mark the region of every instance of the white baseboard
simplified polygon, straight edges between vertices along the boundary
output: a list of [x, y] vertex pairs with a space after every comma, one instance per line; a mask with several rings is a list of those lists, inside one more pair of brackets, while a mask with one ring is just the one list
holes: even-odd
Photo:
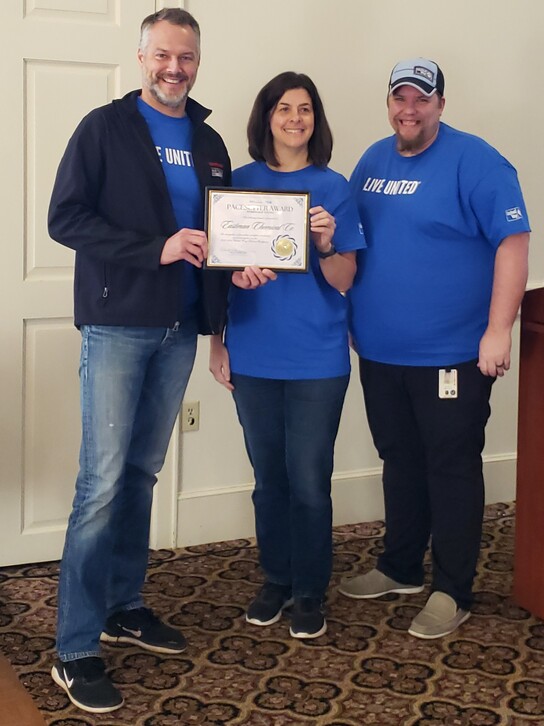
[[[245, 538], [254, 536], [254, 517], [251, 499], [252, 483], [241, 486], [209, 490], [188, 494], [182, 494], [178, 501], [178, 547]], [[333, 478], [333, 498], [334, 524], [339, 525], [380, 519], [384, 517], [380, 469], [369, 469], [364, 471], [338, 473]], [[515, 484], [516, 454], [484, 457], [484, 473], [486, 484], [486, 503], [506, 502], [515, 500]]]

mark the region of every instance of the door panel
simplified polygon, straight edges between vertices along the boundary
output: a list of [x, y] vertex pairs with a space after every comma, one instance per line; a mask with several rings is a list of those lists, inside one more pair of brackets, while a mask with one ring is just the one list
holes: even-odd
[[[68, 139], [78, 122], [89, 110], [141, 85], [136, 53], [140, 21], [155, 10], [155, 0], [12, 0], [1, 4], [8, 60], [4, 88], [4, 130], [1, 145], [4, 253], [0, 276], [2, 303], [0, 310], [3, 338], [0, 362], [0, 452], [1, 456], [0, 565], [41, 561], [60, 557], [77, 472], [80, 429], [78, 381], [79, 335], [72, 322], [73, 252], [53, 242], [47, 234], [46, 216], [54, 175]], [[178, 485], [175, 450], [166, 467], [165, 499], [169, 502]], [[155, 532], [166, 531], [166, 543], [172, 542], [172, 522], [165, 506], [165, 527], [156, 519]]]

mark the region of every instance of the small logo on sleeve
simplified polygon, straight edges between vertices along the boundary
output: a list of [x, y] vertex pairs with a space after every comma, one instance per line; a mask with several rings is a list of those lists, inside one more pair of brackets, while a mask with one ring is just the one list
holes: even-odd
[[510, 222], [520, 220], [524, 217], [521, 210], [519, 207], [516, 207], [505, 210], [506, 219]]
[[218, 163], [212, 162], [209, 163], [210, 168], [211, 176], [215, 178], [223, 179], [224, 173], [223, 165]]

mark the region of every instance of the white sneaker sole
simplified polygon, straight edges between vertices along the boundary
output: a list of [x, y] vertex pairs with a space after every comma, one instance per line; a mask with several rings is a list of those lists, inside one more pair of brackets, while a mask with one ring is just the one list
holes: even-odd
[[253, 625], [263, 627], [269, 626], [277, 622], [281, 619], [282, 615], [282, 611], [279, 611], [273, 618], [267, 621], [263, 621], [253, 618], [248, 617], [246, 613], [246, 622]]
[[326, 620], [322, 627], [319, 631], [313, 633], [299, 632], [294, 632], [291, 627], [289, 631], [291, 637], [298, 639], [308, 639], [317, 638], [323, 635], [327, 632], [327, 625]]
[[356, 594], [343, 589], [341, 585], [337, 590], [344, 596], [354, 599], [374, 599], [390, 593], [405, 594], [414, 594], [421, 593], [424, 589], [424, 585], [420, 586], [401, 587], [389, 589], [379, 592], [367, 594]]
[[179, 648], [171, 648], [160, 646], [158, 646], [142, 641], [135, 637], [128, 636], [112, 636], [105, 632], [102, 632], [100, 636], [100, 641], [112, 644], [124, 644], [135, 645], [145, 650], [152, 652], [166, 654], [178, 654], [182, 653], [186, 650], [187, 646]]

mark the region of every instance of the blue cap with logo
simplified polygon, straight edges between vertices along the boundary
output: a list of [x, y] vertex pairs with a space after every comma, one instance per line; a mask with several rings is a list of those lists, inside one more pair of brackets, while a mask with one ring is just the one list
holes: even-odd
[[442, 71], [434, 61], [423, 58], [417, 58], [401, 61], [396, 64], [392, 71], [389, 83], [389, 94], [402, 85], [410, 85], [422, 91], [425, 95], [430, 96], [437, 92], [442, 96], [444, 92], [444, 77]]

